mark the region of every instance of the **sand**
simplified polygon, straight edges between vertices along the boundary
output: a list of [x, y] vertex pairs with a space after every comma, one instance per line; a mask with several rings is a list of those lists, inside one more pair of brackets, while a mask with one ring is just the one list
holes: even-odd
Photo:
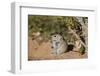
[[38, 44], [36, 40], [32, 40], [31, 38], [27, 39], [29, 40], [28, 45], [28, 59], [29, 61], [38, 60], [52, 60], [65, 59], [83, 59], [88, 57], [86, 52], [84, 55], [80, 55], [80, 53], [75, 51], [70, 50], [70, 51], [57, 56], [56, 56], [51, 53], [52, 51], [51, 45], [50, 41], [46, 42], [42, 42], [41, 44]]

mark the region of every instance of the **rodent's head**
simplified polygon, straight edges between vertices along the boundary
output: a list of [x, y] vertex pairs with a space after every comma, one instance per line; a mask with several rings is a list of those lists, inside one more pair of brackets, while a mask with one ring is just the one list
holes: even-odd
[[63, 37], [59, 34], [53, 34], [52, 36], [51, 34], [52, 41], [61, 42], [59, 41], [63, 40]]

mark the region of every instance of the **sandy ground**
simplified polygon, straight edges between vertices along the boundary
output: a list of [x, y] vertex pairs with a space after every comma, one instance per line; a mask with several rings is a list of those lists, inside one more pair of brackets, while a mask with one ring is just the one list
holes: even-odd
[[29, 38], [29, 43], [28, 46], [29, 44], [28, 53], [28, 59], [29, 61], [34, 60], [50, 60], [63, 59], [78, 59], [83, 58], [81, 59], [86, 58], [87, 58], [87, 53], [83, 54], [85, 55], [80, 55], [78, 52], [72, 51], [67, 52], [62, 54], [58, 56], [56, 56], [50, 53], [52, 52], [51, 43], [49, 42], [44, 42], [39, 45], [35, 40], [33, 42], [31, 38]]

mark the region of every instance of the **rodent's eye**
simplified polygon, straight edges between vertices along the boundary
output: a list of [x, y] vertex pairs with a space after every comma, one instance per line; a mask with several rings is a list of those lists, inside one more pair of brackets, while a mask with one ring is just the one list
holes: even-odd
[[55, 35], [54, 37], [56, 37]]

